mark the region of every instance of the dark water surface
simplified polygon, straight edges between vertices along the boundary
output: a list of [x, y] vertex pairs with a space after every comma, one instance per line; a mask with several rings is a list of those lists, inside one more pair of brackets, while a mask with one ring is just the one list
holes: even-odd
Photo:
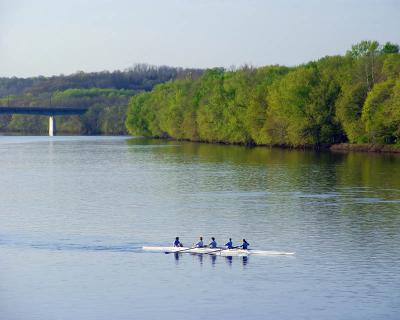
[[[229, 146], [104, 137], [0, 137], [0, 320], [31, 320], [214, 319], [361, 319], [400, 319], [400, 156], [374, 154], [338, 154]], [[295, 257], [218, 257], [183, 254], [179, 256], [141, 252], [142, 245], [169, 245], [178, 234], [186, 245], [192, 244], [200, 234], [207, 238], [214, 236], [223, 244], [230, 235], [237, 243], [243, 236], [257, 249], [295, 251]]]

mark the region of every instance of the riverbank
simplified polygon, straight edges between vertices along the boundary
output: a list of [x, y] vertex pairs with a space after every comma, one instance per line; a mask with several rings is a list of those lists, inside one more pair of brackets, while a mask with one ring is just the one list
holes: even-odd
[[357, 152], [380, 153], [400, 153], [400, 145], [369, 144], [352, 144], [348, 143], [332, 144], [333, 145], [326, 144], [314, 145], [310, 144], [298, 146], [292, 146], [284, 144], [262, 144], [246, 143], [231, 143], [224, 141], [205, 141], [199, 140], [181, 139], [177, 139], [170, 137], [147, 137], [147, 138], [159, 140], [180, 141], [184, 141], [188, 142], [210, 144], [229, 145], [233, 145], [249, 147], [264, 147], [282, 149], [307, 150], [323, 151], [340, 152]]
[[371, 144], [355, 144], [344, 143], [340, 144], [337, 144], [331, 145], [329, 149], [334, 152], [359, 152], [380, 153], [400, 153], [400, 145], [393, 145]]

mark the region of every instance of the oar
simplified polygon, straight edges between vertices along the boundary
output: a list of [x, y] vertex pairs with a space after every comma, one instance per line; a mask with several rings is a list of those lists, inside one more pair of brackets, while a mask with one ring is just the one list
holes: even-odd
[[190, 247], [192, 248], [189, 248], [181, 250], [168, 252], [163, 252], [166, 254], [174, 253], [178, 253], [194, 249], [194, 247]]
[[225, 250], [236, 249], [240, 247], [241, 246], [235, 246], [237, 247], [228, 248], [224, 248], [212, 251], [205, 253], [203, 254], [211, 254], [217, 252], [223, 251]]

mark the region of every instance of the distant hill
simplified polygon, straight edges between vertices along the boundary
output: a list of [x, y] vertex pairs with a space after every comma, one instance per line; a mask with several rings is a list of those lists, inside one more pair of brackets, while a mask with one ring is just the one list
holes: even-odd
[[[91, 108], [85, 116], [60, 117], [58, 121], [58, 128], [61, 132], [77, 134], [125, 134], [126, 132], [124, 124], [127, 104], [131, 97], [140, 92], [151, 91], [154, 86], [171, 80], [184, 79], [197, 79], [204, 72], [200, 69], [188, 69], [164, 66], [153, 66], [145, 64], [138, 64], [126, 70], [111, 72], [107, 71], [87, 73], [79, 72], [69, 75], [63, 75], [47, 77], [42, 76], [27, 78], [0, 78], [0, 106], [48, 106], [52, 105], [69, 106], [86, 106]], [[47, 133], [47, 121], [46, 117], [15, 115], [11, 116], [4, 115], [0, 117], [0, 132], [17, 132], [33, 134]]]

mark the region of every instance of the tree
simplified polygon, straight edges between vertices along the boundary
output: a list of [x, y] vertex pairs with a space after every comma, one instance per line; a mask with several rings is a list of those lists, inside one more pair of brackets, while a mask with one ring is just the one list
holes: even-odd
[[386, 42], [383, 46], [381, 50], [382, 53], [385, 54], [395, 54], [399, 53], [399, 46], [398, 44], [394, 44], [390, 42]]
[[382, 72], [386, 79], [395, 79], [400, 77], [400, 55], [396, 54], [396, 55], [391, 54], [387, 56], [386, 55], [383, 65]]
[[339, 85], [330, 72], [325, 71], [322, 67], [323, 63], [328, 64], [328, 62], [324, 61], [319, 63], [312, 63], [308, 65], [299, 67], [290, 72], [279, 81], [273, 84], [269, 91], [268, 100], [269, 109], [266, 122], [268, 135], [272, 144], [288, 144], [296, 146], [301, 145], [317, 145], [335, 142], [335, 132], [337, 129], [334, 116], [335, 112], [334, 108], [336, 99], [339, 93]]
[[248, 94], [247, 101], [248, 106], [247, 107], [244, 121], [251, 140], [258, 144], [268, 144], [270, 140], [268, 139], [266, 122], [268, 109], [269, 108], [267, 98], [271, 85], [283, 77], [290, 69], [286, 67], [276, 66], [270, 66], [268, 67], [258, 68], [254, 74], [254, 79], [252, 84], [245, 89]]
[[132, 98], [129, 104], [128, 109], [126, 122], [126, 126], [128, 130], [131, 134], [138, 135], [150, 136], [154, 136], [157, 134], [152, 129], [150, 122], [155, 116], [154, 112], [152, 112], [151, 107], [149, 107], [152, 97], [150, 93], [142, 93]]
[[221, 142], [226, 141], [223, 130], [225, 125], [224, 118], [224, 110], [226, 107], [226, 97], [224, 87], [224, 70], [220, 68], [217, 68], [206, 71], [205, 74], [200, 79], [200, 84], [194, 100], [198, 103], [197, 114], [197, 119], [199, 138], [200, 140], [212, 142]]
[[376, 61], [377, 57], [380, 53], [379, 47], [379, 43], [376, 41], [368, 41], [364, 40], [359, 43], [352, 46], [352, 49], [347, 52], [347, 56], [351, 57], [358, 62], [359, 67], [364, 71], [364, 77], [368, 90], [370, 90], [374, 84], [376, 79], [375, 75], [376, 71]]
[[365, 142], [365, 132], [364, 127], [361, 121], [361, 117], [363, 105], [368, 93], [368, 88], [362, 83], [357, 83], [353, 84], [349, 83], [343, 85], [341, 93], [336, 103], [336, 115], [342, 126], [346, 134], [348, 140], [352, 143], [361, 143]]
[[362, 120], [365, 125], [365, 129], [368, 137], [368, 142], [375, 143], [388, 143], [386, 144], [400, 142], [400, 80], [388, 80], [376, 85], [369, 93], [362, 112]]
[[356, 59], [364, 57], [376, 52], [377, 52], [379, 47], [379, 42], [375, 41], [364, 40], [352, 46], [351, 50], [348, 50], [346, 54], [351, 56], [352, 58]]

